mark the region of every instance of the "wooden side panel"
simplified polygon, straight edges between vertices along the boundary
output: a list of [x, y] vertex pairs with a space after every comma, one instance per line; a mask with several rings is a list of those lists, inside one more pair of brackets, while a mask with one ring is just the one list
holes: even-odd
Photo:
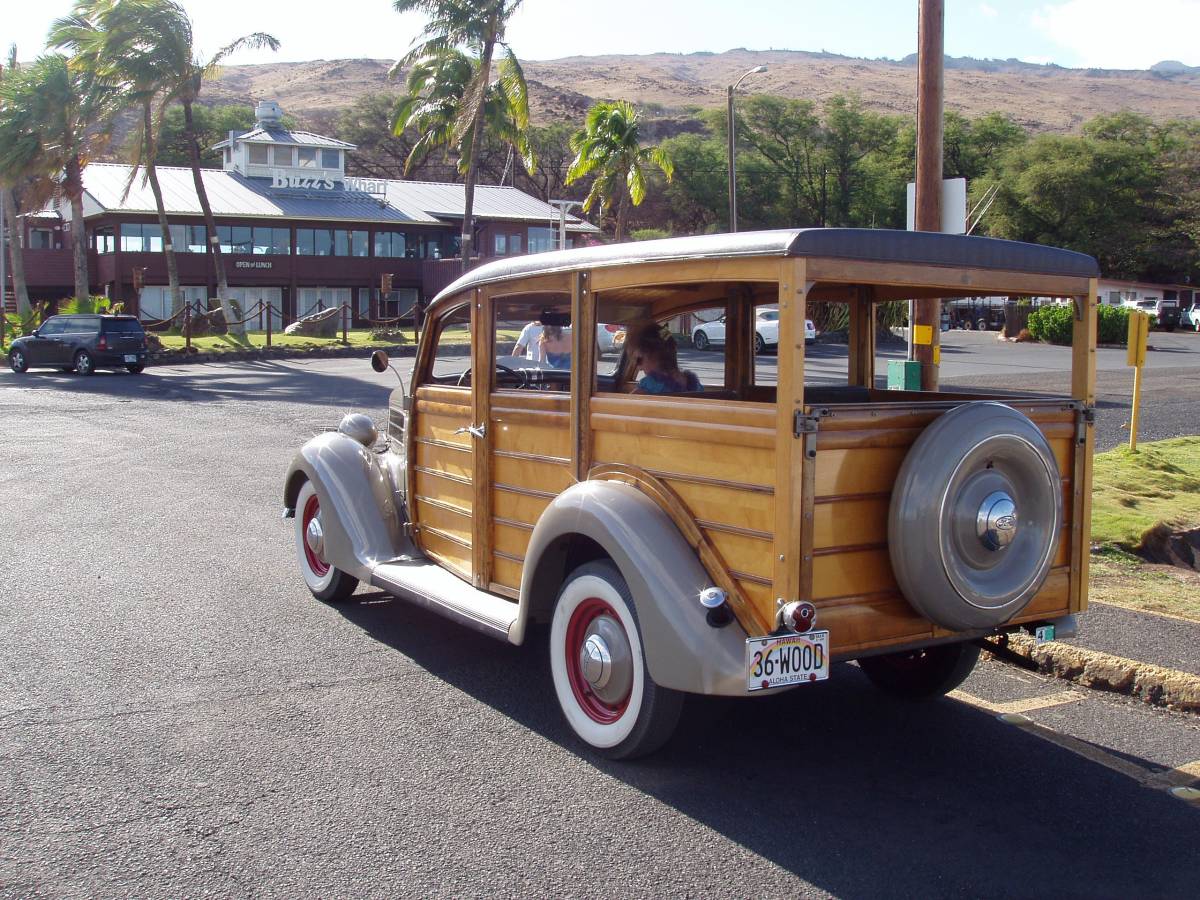
[[492, 583], [513, 590], [519, 590], [523, 561], [534, 526], [551, 499], [574, 482], [572, 463], [571, 402], [569, 393], [504, 391], [491, 394], [489, 427], [492, 487], [490, 498], [492, 519], [490, 528]]
[[[775, 412], [772, 405], [720, 400], [601, 396], [594, 397], [591, 408], [594, 464], [634, 466], [661, 480], [671, 489], [757, 609], [773, 608], [770, 583], [773, 573], [775, 447], [774, 442]], [[713, 431], [722, 430], [723, 442], [712, 441]]]
[[474, 449], [468, 436], [454, 432], [470, 424], [473, 411], [471, 392], [438, 386], [423, 386], [416, 391], [412, 421], [411, 482], [414, 500], [409, 505], [409, 514], [414, 525], [416, 539], [423, 550], [460, 576], [470, 580], [472, 573], [472, 516], [475, 505], [474, 472], [475, 468]]
[[[927, 424], [955, 404], [950, 402], [941, 410], [924, 403], [825, 408], [818, 433], [812, 534], [813, 550], [811, 599], [819, 606], [818, 623], [831, 629], [832, 650], [843, 653], [948, 634], [917, 614], [901, 594], [891, 567], [887, 541], [887, 519], [895, 477], [913, 442]], [[1073, 516], [1073, 479], [1075, 467], [1074, 412], [1065, 401], [1046, 401], [1015, 405], [1042, 429], [1059, 463], [1064, 501], [1064, 526], [1050, 579], [1017, 621], [1031, 621], [1064, 614], [1068, 609]]]

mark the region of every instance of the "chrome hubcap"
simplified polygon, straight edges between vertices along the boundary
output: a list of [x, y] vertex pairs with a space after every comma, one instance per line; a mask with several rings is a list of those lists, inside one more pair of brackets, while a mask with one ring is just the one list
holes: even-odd
[[978, 511], [976, 519], [976, 533], [986, 549], [993, 551], [1000, 551], [1008, 547], [1016, 536], [1018, 523], [1016, 506], [1010, 495], [1003, 491], [995, 491], [984, 499]]
[[607, 615], [601, 615], [591, 622], [581, 646], [579, 658], [580, 671], [594, 694], [604, 702], [614, 704], [619, 702], [629, 694], [633, 681], [633, 663], [631, 649], [619, 623]]
[[603, 689], [611, 679], [612, 671], [612, 660], [608, 647], [604, 640], [598, 635], [593, 634], [586, 641], [581, 649], [580, 661], [581, 669], [585, 678], [594, 690]]
[[305, 538], [308, 548], [319, 558], [324, 560], [324, 542], [323, 531], [318, 517], [314, 517], [309, 522], [305, 531]]

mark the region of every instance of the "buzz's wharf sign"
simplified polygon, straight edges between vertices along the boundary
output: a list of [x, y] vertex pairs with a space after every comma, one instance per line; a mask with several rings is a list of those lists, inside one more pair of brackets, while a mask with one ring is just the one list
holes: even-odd
[[[297, 174], [292, 170], [271, 169], [271, 188], [276, 189], [295, 189], [335, 191], [340, 183], [325, 173], [319, 176], [309, 176]], [[378, 195], [387, 195], [386, 182], [382, 180], [353, 177], [347, 177], [341, 182], [345, 191], [366, 193]]]

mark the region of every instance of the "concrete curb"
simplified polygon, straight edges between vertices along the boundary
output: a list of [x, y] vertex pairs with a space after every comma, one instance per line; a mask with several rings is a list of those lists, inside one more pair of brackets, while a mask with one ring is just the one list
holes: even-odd
[[1137, 698], [1148, 704], [1175, 710], [1200, 714], [1200, 676], [1117, 656], [1055, 642], [1038, 643], [1031, 636], [1015, 633], [1007, 635], [1007, 649], [1039, 671], [1092, 689], [1108, 691]]

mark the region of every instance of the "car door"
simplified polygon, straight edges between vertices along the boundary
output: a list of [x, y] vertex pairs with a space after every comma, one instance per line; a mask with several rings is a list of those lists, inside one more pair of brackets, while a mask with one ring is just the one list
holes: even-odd
[[414, 525], [414, 537], [424, 552], [458, 576], [472, 583], [475, 575], [473, 518], [476, 512], [476, 457], [479, 452], [471, 377], [473, 373], [472, 306], [468, 296], [461, 303], [444, 306], [429, 325], [430, 344], [424, 347], [414, 376], [417, 381], [410, 421], [411, 444], [410, 448], [409, 515]]
[[64, 322], [61, 318], [53, 317], [45, 322], [25, 342], [27, 357], [31, 366], [40, 366], [57, 365], [56, 358], [62, 352], [55, 352], [61, 345], [61, 338]]

